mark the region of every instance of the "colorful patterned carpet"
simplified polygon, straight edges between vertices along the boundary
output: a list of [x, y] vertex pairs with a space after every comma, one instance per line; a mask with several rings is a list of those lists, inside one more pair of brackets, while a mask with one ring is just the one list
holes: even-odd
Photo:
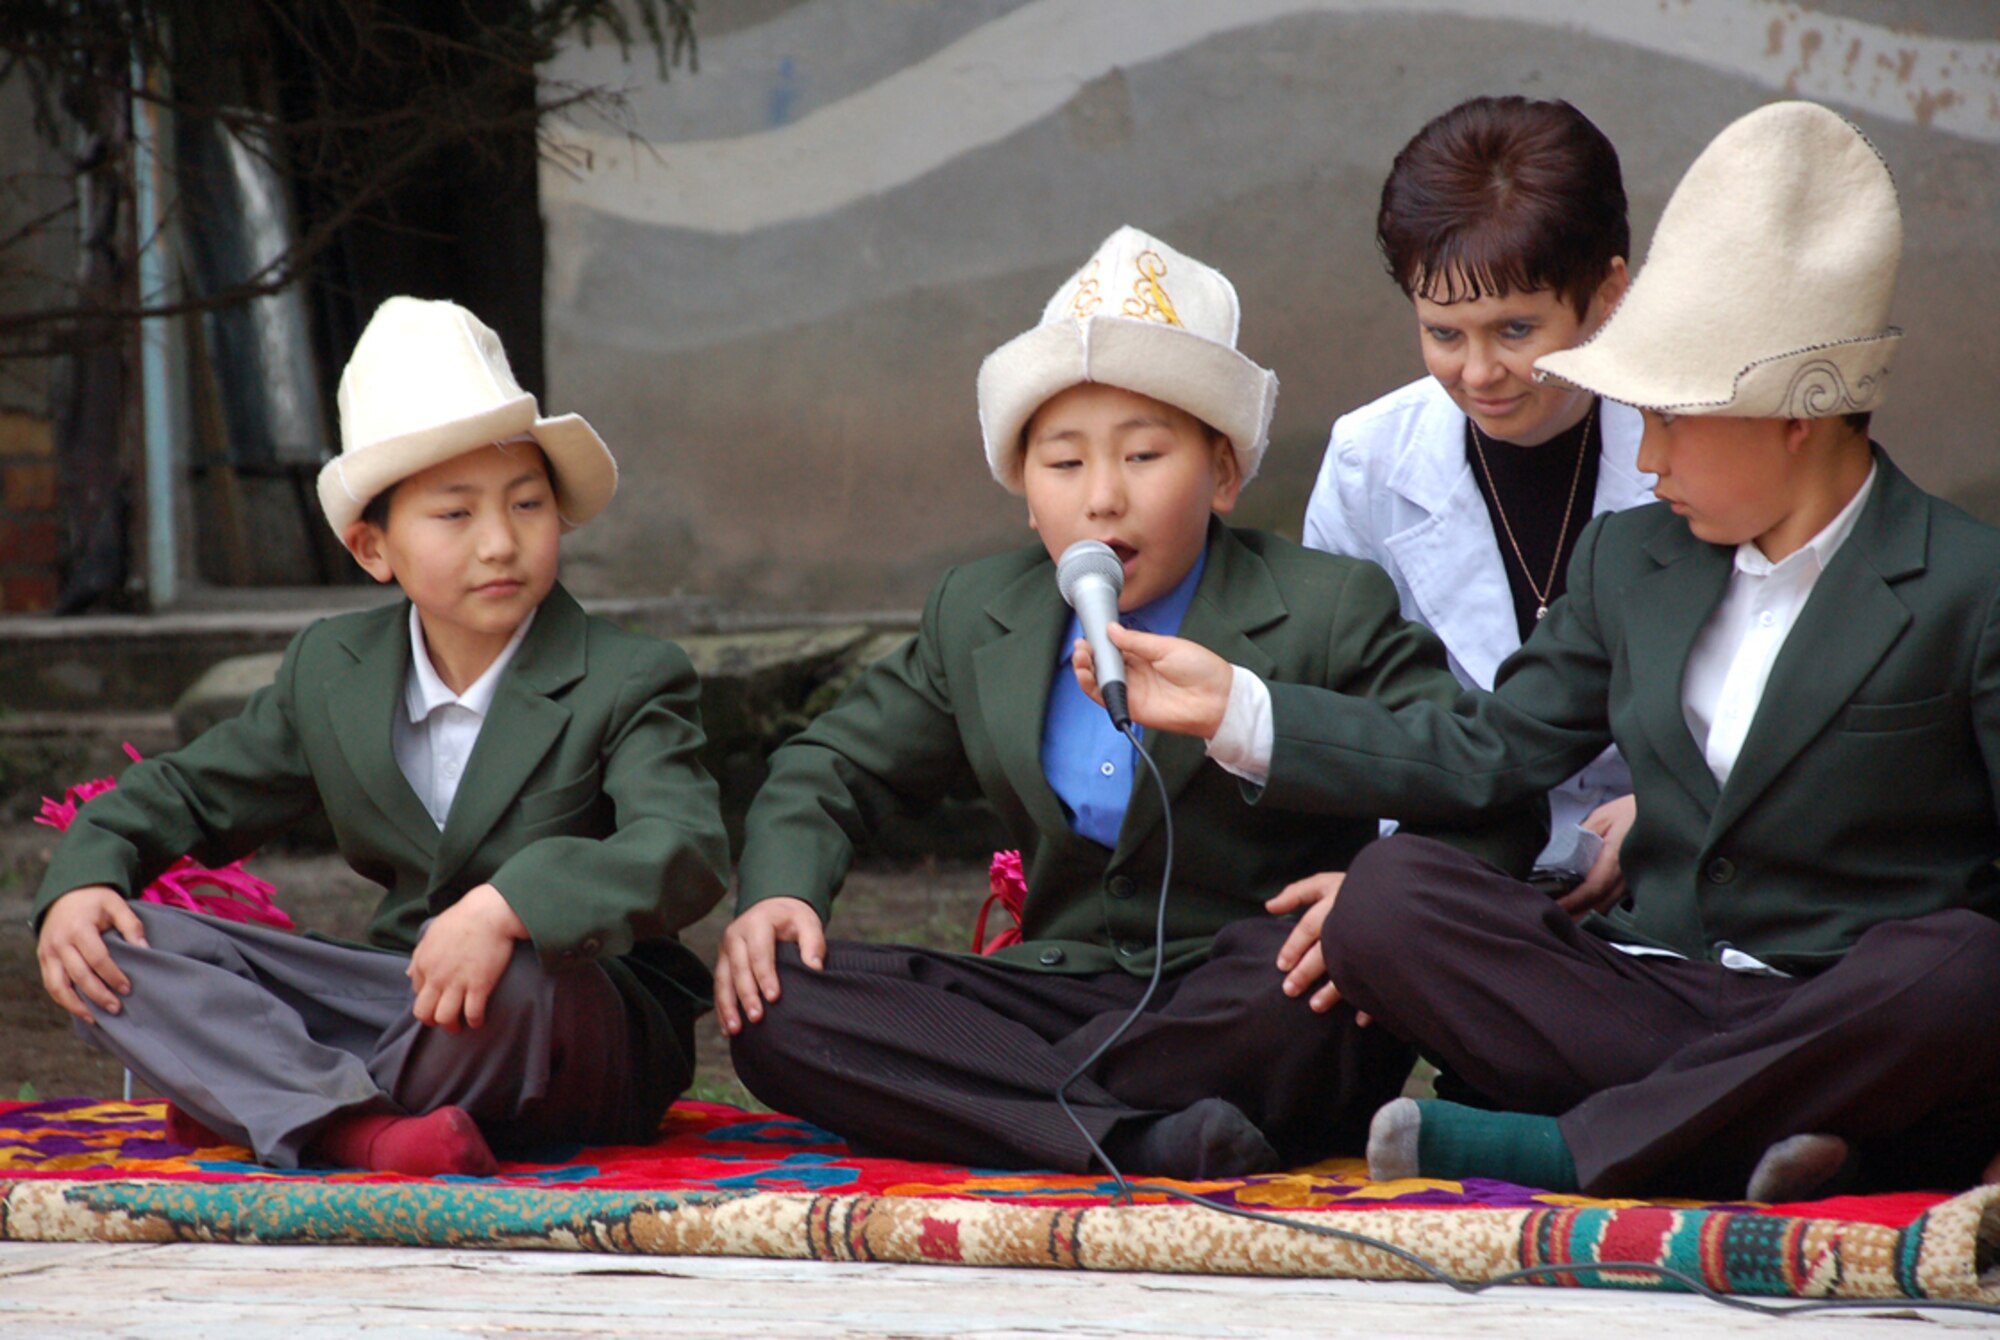
[[[547, 1151], [548, 1162], [506, 1164], [495, 1178], [427, 1180], [361, 1173], [275, 1172], [248, 1162], [242, 1148], [190, 1149], [165, 1140], [162, 1105], [74, 1099], [0, 1106], [0, 1241], [86, 1241], [385, 1244], [1390, 1279], [1423, 1279], [1416, 1266], [1367, 1245], [1215, 1213], [1143, 1187], [1123, 1203], [1108, 1180], [857, 1158], [825, 1132], [795, 1120], [688, 1101], [674, 1107], [656, 1145]], [[1485, 1181], [1369, 1183], [1358, 1161], [1332, 1161], [1283, 1175], [1173, 1186], [1222, 1205], [1265, 1211], [1391, 1242], [1470, 1282], [1549, 1263], [1593, 1263], [1601, 1268], [1545, 1281], [1564, 1286], [1682, 1289], [1633, 1263], [1670, 1265], [1720, 1291], [1751, 1295], [2000, 1301], [2000, 1186], [1955, 1197], [1915, 1193], [1767, 1207], [1589, 1200]]]

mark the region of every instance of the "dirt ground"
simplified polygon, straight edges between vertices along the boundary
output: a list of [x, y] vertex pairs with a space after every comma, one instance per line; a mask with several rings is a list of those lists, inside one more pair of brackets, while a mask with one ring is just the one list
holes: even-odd
[[[42, 991], [28, 919], [33, 897], [56, 836], [51, 830], [21, 820], [0, 823], [0, 1098], [117, 1095], [124, 1079], [120, 1065], [85, 1044], [72, 1031], [69, 1019]], [[838, 903], [831, 933], [844, 938], [890, 940], [949, 948], [965, 947], [986, 889], [986, 871], [970, 864], [930, 864], [896, 868], [864, 868], [853, 873]], [[355, 876], [335, 854], [279, 850], [257, 855], [249, 867], [276, 886], [278, 902], [303, 926], [349, 937], [360, 937], [377, 895], [377, 887]], [[726, 1046], [710, 1014], [698, 1026], [699, 1071], [693, 1096], [756, 1106], [735, 1078]], [[688, 932], [688, 942], [709, 961], [726, 919], [727, 901]]]

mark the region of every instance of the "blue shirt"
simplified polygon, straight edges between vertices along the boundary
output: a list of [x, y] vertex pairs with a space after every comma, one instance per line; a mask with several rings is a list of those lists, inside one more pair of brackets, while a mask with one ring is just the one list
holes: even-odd
[[[1061, 643], [1048, 699], [1040, 756], [1046, 779], [1069, 813], [1072, 830], [1108, 848], [1114, 847], [1128, 807], [1135, 770], [1141, 766], [1130, 741], [1112, 725], [1107, 712], [1083, 693], [1070, 666], [1071, 649], [1082, 634], [1079, 619], [1073, 615]], [[1172, 590], [1141, 607], [1119, 615], [1120, 624], [1132, 629], [1170, 636], [1178, 633], [1205, 566], [1205, 547], [1188, 573]]]

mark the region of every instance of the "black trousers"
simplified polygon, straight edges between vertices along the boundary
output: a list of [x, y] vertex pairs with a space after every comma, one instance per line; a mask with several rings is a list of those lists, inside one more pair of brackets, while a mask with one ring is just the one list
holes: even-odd
[[1758, 1158], [1773, 1142], [1801, 1133], [1837, 1134], [1857, 1149], [1863, 1189], [1966, 1188], [2000, 1146], [2000, 923], [1965, 910], [1877, 925], [1838, 964], [1809, 979], [1748, 974], [1685, 959], [1627, 955], [1577, 925], [1542, 893], [1434, 840], [1398, 835], [1365, 848], [1353, 864], [1323, 933], [1329, 970], [1345, 996], [1504, 1108], [1558, 1115], [1584, 1191], [1600, 1195], [1651, 1193], [1727, 1198], [1741, 1195]]
[[[737, 1073], [760, 1101], [822, 1125], [866, 1152], [992, 1167], [1090, 1170], [1090, 1147], [1053, 1100], [1061, 1080], [1121, 1023], [1143, 993], [1145, 980], [1122, 973], [1080, 976], [1039, 973], [986, 960], [916, 948], [834, 942], [821, 972], [804, 969], [793, 946], [779, 946], [780, 998], [731, 1041]], [[1068, 1091], [1073, 1110], [1099, 1142], [1121, 1121], [1159, 1117], [1215, 1095], [1236, 1104], [1290, 1162], [1360, 1151], [1372, 1111], [1398, 1093], [1415, 1058], [1412, 1049], [1380, 1028], [1359, 1028], [1345, 1005], [1321, 1016], [1282, 992], [1274, 957], [1293, 923], [1259, 917], [1233, 924], [1218, 936], [1209, 961], [1165, 980], [1144, 1016]]]

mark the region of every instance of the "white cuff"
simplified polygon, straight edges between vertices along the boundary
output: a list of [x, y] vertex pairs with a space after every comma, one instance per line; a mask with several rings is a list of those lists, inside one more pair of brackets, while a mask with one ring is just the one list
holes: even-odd
[[1229, 773], [1260, 787], [1267, 781], [1274, 742], [1271, 699], [1268, 688], [1259, 677], [1240, 666], [1232, 665], [1232, 677], [1228, 703], [1218, 730], [1206, 745], [1208, 756]]

